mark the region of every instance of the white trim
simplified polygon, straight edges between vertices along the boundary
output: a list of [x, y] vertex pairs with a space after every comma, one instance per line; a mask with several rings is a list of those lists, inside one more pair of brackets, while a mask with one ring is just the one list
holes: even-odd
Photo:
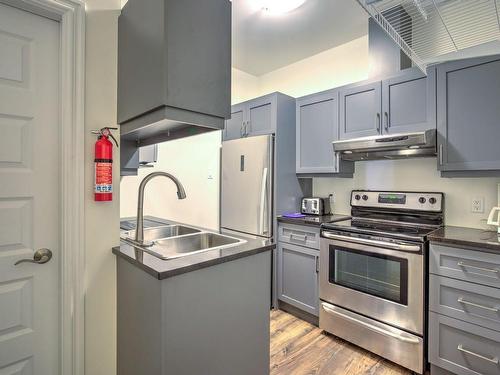
[[61, 127], [61, 213], [61, 300], [60, 375], [84, 375], [84, 275], [85, 259], [84, 236], [84, 98], [85, 83], [84, 79], [85, 59], [85, 6], [81, 0], [0, 0], [1, 2], [59, 21], [61, 33], [60, 113]]

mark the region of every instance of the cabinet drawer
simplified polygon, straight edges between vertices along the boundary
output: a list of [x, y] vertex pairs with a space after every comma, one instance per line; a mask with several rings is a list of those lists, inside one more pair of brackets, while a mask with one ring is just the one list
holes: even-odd
[[499, 360], [500, 356], [500, 333], [471, 324], [431, 312], [430, 314], [429, 335], [429, 354], [430, 362], [435, 365], [459, 375], [498, 375], [500, 372]]
[[438, 275], [445, 276], [489, 286], [500, 287], [500, 255], [477, 251], [431, 244], [430, 259], [430, 273]]
[[500, 331], [500, 289], [490, 287], [453, 279], [435, 275], [430, 275], [430, 310], [434, 312], [439, 313], [495, 330]]
[[278, 230], [278, 237], [279, 241], [308, 247], [316, 249], [319, 249], [320, 245], [320, 229], [311, 227], [295, 225], [291, 224], [280, 224]]

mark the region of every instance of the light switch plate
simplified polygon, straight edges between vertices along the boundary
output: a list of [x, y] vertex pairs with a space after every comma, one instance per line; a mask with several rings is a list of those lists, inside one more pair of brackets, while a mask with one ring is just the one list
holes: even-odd
[[473, 197], [471, 201], [471, 212], [476, 213], [484, 213], [484, 206], [485, 202], [484, 201], [484, 197]]

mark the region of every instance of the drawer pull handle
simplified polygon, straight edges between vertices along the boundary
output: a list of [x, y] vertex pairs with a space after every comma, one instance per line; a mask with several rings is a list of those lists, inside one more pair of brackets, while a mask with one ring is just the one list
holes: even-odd
[[291, 232], [290, 237], [293, 241], [294, 237], [295, 239], [300, 241], [305, 242], [307, 241], [307, 235], [300, 235], [293, 233], [292, 234]]
[[498, 275], [499, 271], [498, 269], [494, 269], [479, 267], [466, 264], [460, 261], [457, 264], [459, 267], [468, 268], [476, 270], [485, 271], [483, 272], [497, 273]]
[[456, 349], [464, 353], [474, 356], [478, 358], [489, 362], [497, 365], [499, 364], [499, 360], [498, 357], [490, 358], [484, 356], [477, 353], [471, 351], [467, 349], [463, 348], [462, 344], [460, 344]]
[[461, 296], [460, 298], [456, 301], [462, 304], [473, 306], [479, 308], [490, 311], [495, 312], [499, 312], [499, 309], [497, 308], [490, 307], [464, 300]]

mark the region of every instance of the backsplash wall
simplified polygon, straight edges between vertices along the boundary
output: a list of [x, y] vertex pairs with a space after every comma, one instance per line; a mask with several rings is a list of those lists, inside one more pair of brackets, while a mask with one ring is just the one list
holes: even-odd
[[[314, 195], [323, 196], [333, 193], [335, 198], [334, 211], [341, 214], [350, 213], [350, 194], [353, 189], [391, 190], [428, 191], [444, 192], [445, 196], [445, 225], [460, 226], [487, 229], [486, 219], [491, 208], [497, 205], [498, 201], [500, 178], [442, 178], [437, 168], [435, 158], [425, 158], [393, 161], [389, 160], [357, 162], [355, 175], [353, 179], [334, 178], [314, 178], [313, 187]], [[484, 213], [471, 213], [471, 201], [472, 197], [484, 197], [485, 201]]]

